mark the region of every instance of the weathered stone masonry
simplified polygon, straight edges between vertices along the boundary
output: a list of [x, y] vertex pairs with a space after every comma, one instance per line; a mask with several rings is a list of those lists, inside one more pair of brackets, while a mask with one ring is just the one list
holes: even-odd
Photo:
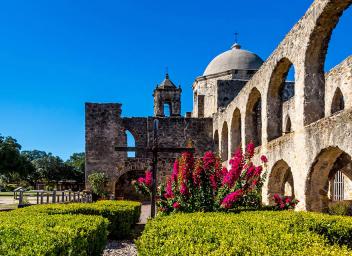
[[[109, 179], [107, 187], [111, 194], [115, 194], [116, 189], [116, 184], [121, 176], [128, 172], [137, 172], [142, 175], [151, 162], [151, 156], [143, 152], [137, 152], [134, 158], [129, 158], [126, 152], [115, 152], [114, 146], [127, 146], [126, 131], [129, 131], [134, 137], [136, 147], [147, 147], [152, 145], [153, 131], [153, 122], [155, 118], [159, 119], [159, 143], [160, 147], [185, 147], [192, 144], [196, 151], [196, 154], [202, 154], [208, 150], [213, 150], [212, 130], [212, 118], [157, 117], [147, 117], [121, 118], [121, 104], [102, 104], [86, 103], [86, 178], [94, 171], [102, 171], [106, 173]], [[165, 179], [165, 176], [171, 174], [172, 167], [174, 160], [177, 155], [169, 153], [159, 153], [160, 159], [158, 169], [158, 175], [159, 181]]]
[[[331, 35], [342, 14], [351, 5], [352, 0], [315, 0], [304, 16], [297, 23], [265, 62], [257, 55], [244, 50], [236, 43], [231, 49], [217, 56], [208, 66], [203, 75], [197, 78], [193, 85], [193, 104], [192, 118], [180, 117], [181, 106], [180, 97], [181, 89], [176, 87], [167, 76], [161, 85], [157, 87], [154, 96], [155, 116], [160, 116], [160, 144], [166, 146], [185, 146], [191, 139], [199, 154], [209, 149], [213, 149], [218, 152], [226, 165], [233, 151], [239, 146], [243, 147], [251, 140], [257, 143], [255, 161], [263, 154], [267, 154], [269, 175], [263, 190], [263, 203], [272, 203], [272, 197], [274, 193], [290, 195], [300, 200], [298, 210], [324, 211], [330, 202], [337, 200], [352, 200], [352, 56], [348, 58], [325, 75], [324, 70], [325, 59]], [[93, 170], [104, 170], [109, 176], [109, 190], [114, 194], [116, 181], [126, 172], [145, 170], [148, 166], [150, 156], [138, 151], [135, 159], [127, 158], [127, 153], [118, 153], [113, 150], [114, 145], [126, 145], [125, 130], [129, 130], [135, 137], [137, 146], [146, 146], [151, 142], [153, 117], [145, 118], [121, 118], [121, 104], [91, 104], [87, 103], [86, 108], [86, 176]], [[161, 179], [169, 172], [173, 156], [165, 154], [159, 168]], [[336, 195], [334, 179], [338, 173], [342, 173], [345, 181], [342, 193]], [[290, 67], [294, 67], [295, 75], [293, 83], [285, 80]], [[169, 104], [172, 117], [164, 117], [163, 105]]]

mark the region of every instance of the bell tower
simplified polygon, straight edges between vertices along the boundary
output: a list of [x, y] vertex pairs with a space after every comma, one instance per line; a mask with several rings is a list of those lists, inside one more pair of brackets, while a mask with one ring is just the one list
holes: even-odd
[[168, 116], [173, 117], [177, 117], [181, 116], [181, 94], [182, 90], [180, 86], [176, 87], [174, 83], [170, 79], [168, 73], [166, 73], [165, 78], [160, 85], [156, 87], [153, 94], [154, 100], [154, 116], [159, 117], [163, 117]]

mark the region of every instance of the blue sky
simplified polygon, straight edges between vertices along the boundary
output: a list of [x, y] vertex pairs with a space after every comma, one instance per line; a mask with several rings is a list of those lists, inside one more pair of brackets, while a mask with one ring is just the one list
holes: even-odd
[[[87, 0], [33, 1], [2, 1], [0, 9], [0, 99], [0, 133], [6, 136], [10, 135], [16, 138], [25, 150], [36, 149], [48, 151], [67, 159], [71, 153], [84, 151], [84, 102], [118, 102], [123, 103], [123, 116], [143, 116], [152, 115], [153, 109], [152, 91], [163, 78], [167, 65], [172, 80], [183, 87], [182, 112], [192, 111], [192, 96], [191, 85], [195, 78], [203, 73], [206, 66], [213, 57], [229, 48], [233, 42], [235, 32], [240, 33], [239, 41], [243, 48], [253, 51], [264, 59], [268, 57], [285, 35], [305, 12], [313, 1], [307, 0], [294, 1], [284, 0], [263, 1], [259, 0], [243, 1], [239, 0], [197, 1], [182, 0], [176, 1], [123, 1], [111, 0], [91, 1]], [[352, 35], [351, 31], [352, 11], [348, 10], [335, 31], [331, 42], [326, 65], [327, 69], [337, 64], [352, 53]]]

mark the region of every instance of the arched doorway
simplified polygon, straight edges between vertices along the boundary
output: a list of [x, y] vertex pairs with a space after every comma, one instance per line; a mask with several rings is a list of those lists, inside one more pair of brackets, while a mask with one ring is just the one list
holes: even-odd
[[350, 155], [347, 154], [337, 147], [330, 147], [321, 151], [319, 155], [316, 158], [310, 169], [308, 178], [306, 184], [306, 206], [307, 210], [313, 211], [326, 212], [330, 203], [335, 201], [350, 200], [352, 199], [352, 163]]
[[132, 186], [132, 181], [136, 180], [141, 177], [145, 177], [145, 171], [143, 170], [133, 170], [125, 173], [120, 176], [115, 184], [115, 198], [118, 199], [130, 200], [141, 201], [141, 202], [150, 200], [150, 198], [136, 192], [136, 191], [133, 185]]
[[273, 198], [275, 194], [278, 194], [282, 196], [289, 196], [293, 198], [295, 197], [294, 188], [294, 182], [292, 174], [291, 169], [287, 163], [283, 160], [279, 160], [273, 167], [271, 172], [270, 173], [268, 183], [268, 199], [270, 204], [274, 204], [274, 200]]
[[249, 95], [246, 108], [245, 125], [246, 144], [247, 144], [251, 141], [253, 142], [255, 146], [257, 146], [261, 145], [262, 141], [262, 131], [261, 104], [261, 95], [257, 88], [253, 88], [250, 94]]

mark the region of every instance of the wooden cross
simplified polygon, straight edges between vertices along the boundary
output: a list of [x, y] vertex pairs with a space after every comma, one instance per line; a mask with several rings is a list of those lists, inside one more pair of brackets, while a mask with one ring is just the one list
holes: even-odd
[[157, 183], [157, 171], [158, 157], [158, 153], [172, 153], [195, 152], [194, 148], [178, 147], [180, 148], [162, 147], [158, 147], [158, 130], [159, 120], [155, 119], [153, 126], [153, 143], [152, 147], [118, 147], [120, 146], [115, 147], [115, 150], [121, 152], [152, 152], [152, 185], [151, 208], [151, 217], [154, 218], [156, 213], [156, 205]]

